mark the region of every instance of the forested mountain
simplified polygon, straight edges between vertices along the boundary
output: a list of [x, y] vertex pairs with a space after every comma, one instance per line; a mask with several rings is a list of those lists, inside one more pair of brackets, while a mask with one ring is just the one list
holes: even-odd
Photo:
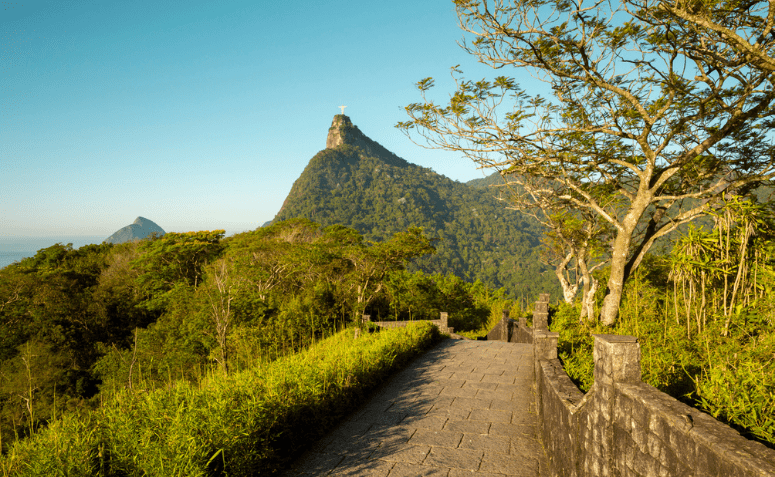
[[368, 240], [381, 241], [410, 226], [422, 227], [426, 235], [436, 240], [437, 254], [422, 258], [415, 266], [427, 272], [450, 272], [472, 281], [478, 279], [487, 285], [506, 288], [510, 294], [531, 296], [541, 292], [554, 291], [557, 287], [553, 273], [539, 261], [537, 249], [542, 232], [535, 222], [518, 212], [506, 210], [506, 204], [495, 199], [496, 191], [486, 186], [498, 177], [485, 178], [465, 184], [452, 180], [429, 169], [412, 164], [397, 156], [366, 136], [345, 115], [336, 115], [327, 138], [327, 148], [314, 156], [295, 183], [274, 222], [296, 217], [304, 217], [324, 225], [340, 224], [359, 230]]

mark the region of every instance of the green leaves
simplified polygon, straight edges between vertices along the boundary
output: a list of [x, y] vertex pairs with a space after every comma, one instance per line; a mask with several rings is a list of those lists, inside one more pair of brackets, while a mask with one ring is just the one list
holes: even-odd
[[623, 284], [658, 238], [704, 213], [702, 205], [686, 209], [677, 206], [684, 201], [706, 201], [727, 191], [750, 187], [775, 177], [775, 145], [761, 133], [775, 118], [775, 90], [771, 73], [775, 70], [775, 42], [766, 1], [744, 5], [725, 1], [707, 3], [637, 0], [589, 5], [557, 0], [518, 0], [509, 4], [461, 2], [457, 5], [459, 23], [472, 40], [461, 45], [480, 62], [496, 69], [514, 68], [516, 74], [528, 73], [552, 90], [552, 97], [541, 98], [538, 91], [527, 94], [504, 76], [476, 81], [466, 80], [459, 67], [452, 68], [456, 87], [446, 108], [425, 99], [426, 89], [420, 89], [424, 102], [406, 109], [410, 119], [398, 125], [406, 134], [417, 132], [432, 146], [464, 154], [480, 166], [508, 172], [523, 182], [544, 182], [550, 186], [514, 197], [513, 206], [537, 214], [570, 207], [598, 217], [617, 231], [609, 251], [612, 269], [605, 315], [607, 322], [614, 322]]
[[202, 279], [202, 267], [220, 255], [223, 250], [221, 243], [225, 230], [178, 233], [170, 233], [150, 241], [143, 241], [138, 249], [141, 254], [133, 263], [142, 273], [137, 279], [139, 284], [149, 298], [148, 303], [149, 309], [162, 309], [167, 303], [167, 293], [177, 286], [182, 285], [196, 287]]
[[429, 77], [418, 82], [416, 86], [420, 91], [424, 92], [428, 90], [434, 86], [434, 82], [433, 78]]

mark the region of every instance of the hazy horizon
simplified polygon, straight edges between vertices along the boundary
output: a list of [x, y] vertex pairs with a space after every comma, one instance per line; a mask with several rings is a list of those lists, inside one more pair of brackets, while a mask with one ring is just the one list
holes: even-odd
[[324, 149], [328, 127], [341, 106], [362, 132], [402, 158], [462, 182], [485, 176], [471, 161], [457, 154], [420, 148], [393, 126], [408, 118], [402, 107], [422, 100], [414, 83], [431, 75], [438, 85], [430, 97], [445, 103], [454, 87], [449, 68], [459, 64], [469, 78], [478, 79], [502, 74], [477, 63], [455, 43], [463, 37], [451, 1], [367, 3], [350, 1], [277, 3], [193, 1], [182, 5], [163, 1], [117, 2], [36, 0], [5, 5], [0, 30], [7, 46], [0, 83], [0, 184], [1, 236], [50, 236], [109, 235], [143, 215], [170, 232], [224, 229], [229, 235], [261, 226], [278, 212], [294, 181], [315, 154]]

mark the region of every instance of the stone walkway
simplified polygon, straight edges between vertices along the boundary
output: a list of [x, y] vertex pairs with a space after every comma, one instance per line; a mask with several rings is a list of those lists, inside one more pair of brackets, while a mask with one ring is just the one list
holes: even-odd
[[445, 340], [388, 381], [359, 409], [300, 458], [286, 475], [384, 476], [530, 476], [549, 475], [543, 449], [536, 436], [537, 417], [535, 413], [531, 345], [491, 341]]

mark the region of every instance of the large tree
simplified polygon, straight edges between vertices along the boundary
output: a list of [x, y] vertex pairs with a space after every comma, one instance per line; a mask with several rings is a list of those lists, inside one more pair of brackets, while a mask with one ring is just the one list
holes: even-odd
[[518, 0], [514, 2], [455, 0], [460, 26], [467, 34], [460, 46], [483, 63], [498, 69], [515, 68], [546, 84], [547, 97], [524, 90], [515, 79], [500, 75], [493, 81], [467, 81], [458, 67], [452, 69], [457, 88], [447, 105], [437, 105], [425, 95], [434, 84], [431, 77], [417, 83], [424, 101], [406, 107], [410, 120], [397, 125], [411, 135], [415, 129], [433, 146], [461, 152], [481, 165], [500, 169], [518, 183], [539, 181], [545, 185], [522, 207], [585, 211], [598, 216], [615, 230], [609, 251], [611, 271], [600, 319], [606, 325], [615, 323], [625, 281], [657, 239], [702, 214], [723, 194], [740, 193], [772, 179], [775, 172], [775, 152], [770, 131], [775, 115], [774, 61], [775, 37], [772, 33], [775, 2], [623, 0], [619, 1]]

